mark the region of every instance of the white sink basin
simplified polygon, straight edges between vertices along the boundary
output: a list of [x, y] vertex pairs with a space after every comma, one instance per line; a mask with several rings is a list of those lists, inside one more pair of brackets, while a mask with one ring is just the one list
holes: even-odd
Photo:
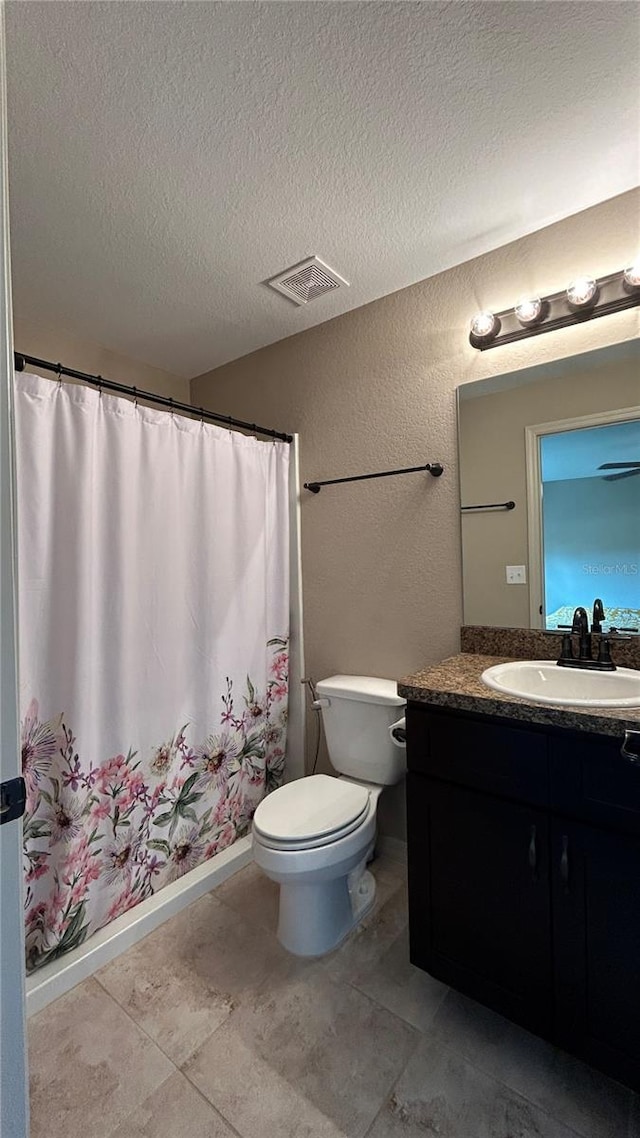
[[499, 692], [543, 704], [617, 708], [640, 707], [640, 670], [620, 668], [612, 672], [603, 672], [561, 667], [551, 661], [510, 661], [505, 663], [492, 666], [483, 672], [481, 678], [485, 685]]

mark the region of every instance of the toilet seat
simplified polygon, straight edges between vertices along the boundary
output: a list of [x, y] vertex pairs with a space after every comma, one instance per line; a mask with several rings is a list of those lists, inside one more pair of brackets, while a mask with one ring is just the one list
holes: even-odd
[[323, 775], [314, 775], [288, 784], [276, 790], [260, 803], [256, 810], [253, 821], [254, 834], [259, 842], [269, 848], [294, 851], [316, 848], [335, 842], [351, 833], [360, 826], [369, 813], [370, 792], [361, 785]]

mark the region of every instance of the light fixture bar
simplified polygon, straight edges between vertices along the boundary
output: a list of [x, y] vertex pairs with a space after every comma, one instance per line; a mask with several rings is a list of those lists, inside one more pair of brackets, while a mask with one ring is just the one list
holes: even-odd
[[[580, 323], [629, 308], [640, 305], [640, 287], [630, 286], [627, 272], [622, 270], [597, 279], [594, 298], [579, 307], [569, 301], [567, 288], [542, 298], [540, 318], [524, 326], [516, 313], [520, 305], [493, 314], [495, 333], [480, 335], [474, 333], [473, 326], [469, 339], [472, 346], [482, 351], [526, 338]], [[483, 313], [482, 329], [488, 325], [487, 317], [492, 313]]]

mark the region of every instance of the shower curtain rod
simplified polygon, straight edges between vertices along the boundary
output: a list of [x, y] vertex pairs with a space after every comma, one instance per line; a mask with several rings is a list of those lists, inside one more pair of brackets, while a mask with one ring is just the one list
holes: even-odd
[[293, 436], [285, 433], [217, 413], [207, 409], [178, 401], [172, 398], [159, 395], [131, 386], [108, 380], [99, 375], [92, 375], [55, 363], [21, 353], [14, 352], [15, 369], [19, 372], [23, 371], [26, 364], [53, 372], [59, 376], [64, 375], [102, 389], [132, 396], [136, 398], [171, 410], [189, 414], [231, 427], [243, 428], [247, 430], [289, 443], [293, 442]]

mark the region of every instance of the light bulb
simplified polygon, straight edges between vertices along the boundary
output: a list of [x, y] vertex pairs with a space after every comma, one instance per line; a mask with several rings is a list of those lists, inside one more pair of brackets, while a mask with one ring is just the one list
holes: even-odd
[[480, 313], [475, 316], [471, 323], [471, 335], [475, 338], [482, 340], [492, 339], [498, 332], [500, 325], [498, 318], [491, 312], [486, 311]]
[[585, 277], [576, 278], [567, 288], [567, 299], [571, 307], [576, 308], [584, 308], [594, 303], [597, 298], [598, 288], [597, 283], [593, 278]]
[[625, 270], [623, 276], [623, 285], [626, 291], [634, 291], [640, 287], [640, 259], [633, 262], [635, 263]]
[[542, 301], [536, 297], [521, 300], [515, 307], [515, 313], [518, 320], [522, 325], [527, 326], [535, 324], [540, 319], [542, 312]]

